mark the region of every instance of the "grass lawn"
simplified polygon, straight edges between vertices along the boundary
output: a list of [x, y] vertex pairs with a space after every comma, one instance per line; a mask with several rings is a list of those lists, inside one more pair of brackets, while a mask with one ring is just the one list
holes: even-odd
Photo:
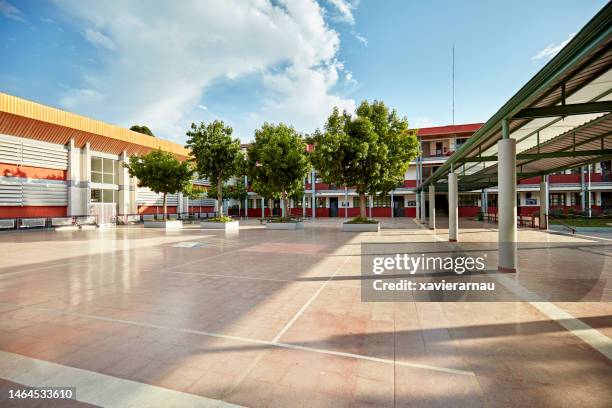
[[612, 218], [593, 218], [589, 219], [579, 218], [573, 219], [569, 218], [563, 219], [552, 219], [552, 218], [548, 221], [552, 224], [563, 224], [575, 227], [605, 227], [612, 228], [609, 224], [612, 224]]

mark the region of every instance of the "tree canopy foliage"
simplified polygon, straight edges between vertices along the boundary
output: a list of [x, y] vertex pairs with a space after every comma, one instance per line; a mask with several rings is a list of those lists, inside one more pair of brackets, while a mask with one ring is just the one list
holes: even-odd
[[243, 167], [242, 163], [244, 159], [240, 147], [240, 141], [232, 137], [233, 130], [222, 121], [216, 120], [208, 124], [202, 122], [198, 125], [192, 123], [191, 130], [187, 131], [188, 140], [186, 147], [190, 149], [191, 158], [196, 164], [197, 171], [200, 176], [208, 179], [215, 188], [217, 199], [217, 211], [220, 216], [223, 211], [223, 183], [241, 172]]
[[174, 194], [180, 192], [190, 192], [193, 171], [189, 163], [179, 161], [173, 154], [159, 150], [155, 150], [143, 156], [132, 156], [129, 163], [124, 165], [128, 170], [130, 176], [138, 178], [138, 186], [150, 188], [154, 192], [163, 194], [163, 203], [164, 217], [166, 217], [167, 211], [167, 194]]
[[155, 136], [151, 130], [145, 125], [134, 125], [130, 127], [130, 130], [133, 131], [155, 137]]
[[293, 128], [281, 123], [277, 125], [266, 123], [255, 132], [255, 141], [249, 148], [247, 159], [247, 174], [252, 182], [253, 188], [261, 196], [269, 199], [276, 198], [282, 198], [285, 216], [289, 216], [288, 197], [302, 190], [303, 181], [309, 169], [309, 163], [306, 157], [306, 146], [299, 134]]
[[395, 110], [391, 110], [381, 101], [368, 102], [364, 100], [356, 110], [355, 115], [345, 112], [341, 113], [336, 107], [329, 117], [323, 131], [316, 131], [313, 136], [314, 150], [310, 156], [311, 162], [317, 170], [319, 177], [326, 183], [354, 187], [360, 198], [360, 216], [366, 217], [365, 195], [386, 194], [402, 182], [411, 160], [417, 156], [419, 148], [416, 136], [408, 132], [408, 122], [406, 118], [400, 118]]

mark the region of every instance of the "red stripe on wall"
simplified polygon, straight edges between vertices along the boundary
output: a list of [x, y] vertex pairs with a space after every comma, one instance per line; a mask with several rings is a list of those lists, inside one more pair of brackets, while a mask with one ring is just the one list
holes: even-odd
[[65, 217], [67, 214], [67, 206], [0, 206], [0, 218], [13, 218], [36, 217]]
[[[138, 213], [141, 214], [154, 214], [159, 213], [159, 214], [163, 213], [163, 206], [139, 206], [138, 209]], [[177, 211], [177, 207], [175, 206], [167, 206], [167, 210], [168, 214], [175, 214]]]
[[15, 164], [0, 163], [0, 176], [37, 179], [58, 180], [66, 180], [66, 171], [64, 170], [42, 168], [26, 166], [19, 166]]

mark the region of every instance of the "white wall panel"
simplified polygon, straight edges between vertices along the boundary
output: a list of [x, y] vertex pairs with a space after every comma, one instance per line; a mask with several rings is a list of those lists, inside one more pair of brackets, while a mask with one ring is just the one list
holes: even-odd
[[68, 187], [66, 182], [60, 181], [48, 182], [50, 181], [38, 182], [33, 180], [27, 179], [0, 177], [0, 206], [66, 206], [68, 197]]
[[5, 135], [0, 135], [0, 162], [27, 166], [66, 170], [68, 166], [68, 150], [66, 146]]
[[[137, 198], [136, 200], [138, 205], [153, 206], [163, 206], [163, 195], [155, 193], [148, 188], [142, 187], [137, 187]], [[177, 194], [169, 194], [167, 197], [167, 206], [177, 206], [178, 201]]]

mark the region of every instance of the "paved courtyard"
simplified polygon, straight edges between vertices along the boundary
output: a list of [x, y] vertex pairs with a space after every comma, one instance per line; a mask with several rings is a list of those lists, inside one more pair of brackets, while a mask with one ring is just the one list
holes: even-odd
[[[448, 240], [442, 219], [435, 234], [409, 219], [386, 220], [380, 233], [342, 233], [339, 220], [327, 219], [307, 223], [303, 231], [267, 231], [255, 221], [244, 222], [239, 234], [230, 234], [191, 226], [176, 232], [129, 227], [88, 231], [7, 233], [0, 235], [0, 405], [15, 404], [6, 398], [8, 390], [30, 386], [75, 386], [78, 401], [65, 402], [65, 406], [221, 406], [232, 404], [259, 407], [320, 406], [476, 407], [481, 406], [572, 406], [609, 407], [612, 400], [612, 302], [361, 302], [360, 256], [361, 242], [435, 242]], [[542, 246], [519, 252], [520, 275], [548, 268], [565, 277], [598, 268], [603, 272], [588, 292], [606, 300], [611, 296], [612, 261], [609, 247], [589, 246], [612, 241], [605, 237], [571, 236], [521, 229], [519, 240], [532, 243], [586, 244], [579, 249], [569, 247], [552, 253]], [[491, 243], [498, 237], [494, 225], [462, 220], [460, 241]], [[511, 274], [499, 278], [510, 285], [519, 278]], [[21, 406], [43, 406], [43, 402], [20, 402]]]

